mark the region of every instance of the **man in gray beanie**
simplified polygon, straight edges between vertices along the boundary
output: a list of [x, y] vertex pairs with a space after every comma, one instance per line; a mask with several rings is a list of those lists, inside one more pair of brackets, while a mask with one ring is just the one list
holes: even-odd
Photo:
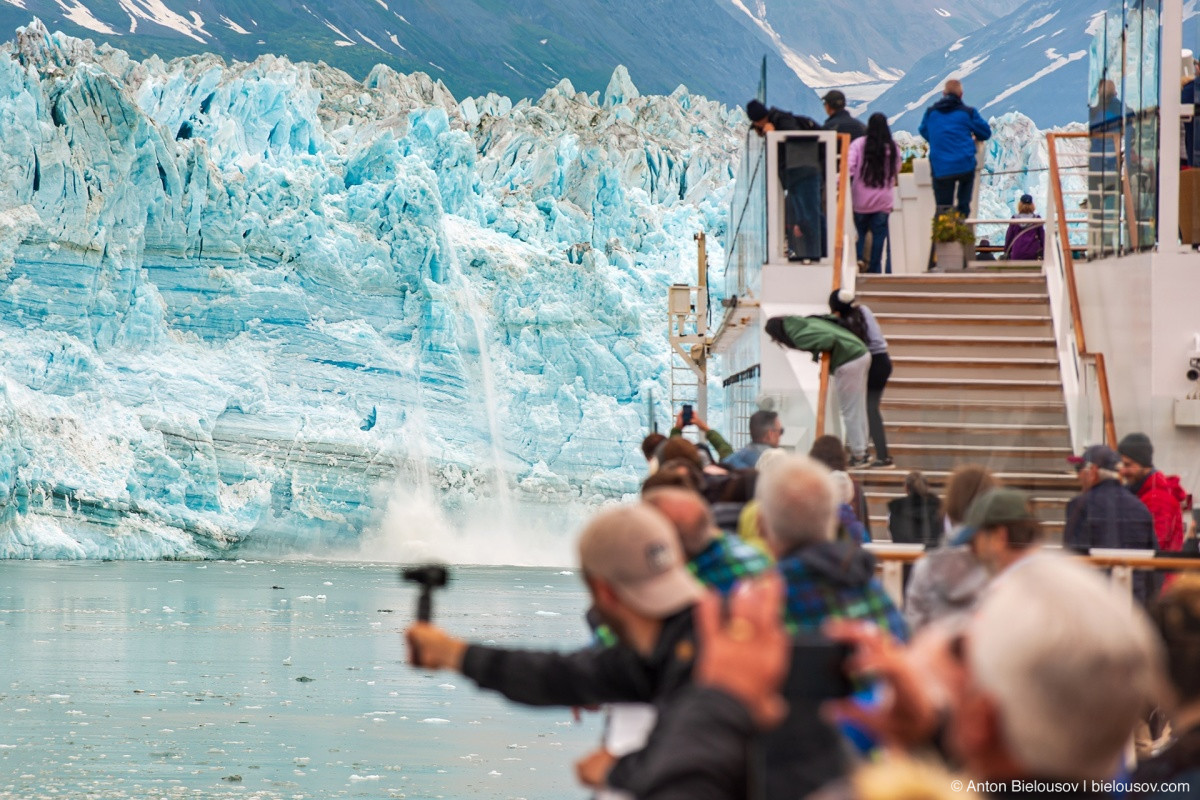
[[1179, 476], [1167, 476], [1153, 467], [1153, 444], [1145, 433], [1130, 433], [1121, 440], [1117, 449], [1120, 456], [1119, 473], [1123, 482], [1143, 502], [1153, 515], [1155, 531], [1159, 549], [1165, 551], [1178, 551], [1182, 549], [1183, 537], [1182, 509], [1185, 503], [1190, 504], [1190, 498], [1180, 485]]

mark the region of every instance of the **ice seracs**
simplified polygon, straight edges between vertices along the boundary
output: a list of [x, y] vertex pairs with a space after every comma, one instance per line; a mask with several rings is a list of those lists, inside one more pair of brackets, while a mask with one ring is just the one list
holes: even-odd
[[492, 96], [456, 100], [441, 82], [379, 67], [360, 83], [335, 70], [271, 57], [231, 65], [214, 56], [137, 62], [117, 50], [49, 32], [37, 21], [23, 29], [0, 62], [0, 113], [11, 122], [0, 148], [0, 342], [6, 353], [0, 376], [0, 556], [184, 558], [234, 552], [309, 552], [354, 545], [378, 520], [396, 481], [427, 488], [452, 510], [510, 493], [516, 502], [591, 502], [631, 490], [642, 467], [636, 445], [646, 425], [642, 389], [665, 383], [666, 345], [659, 314], [667, 285], [691, 277], [695, 230], [721, 234], [742, 122], [739, 113], [680, 90], [669, 97], [641, 96], [624, 70], [617, 70], [602, 100], [562, 82], [535, 101]]

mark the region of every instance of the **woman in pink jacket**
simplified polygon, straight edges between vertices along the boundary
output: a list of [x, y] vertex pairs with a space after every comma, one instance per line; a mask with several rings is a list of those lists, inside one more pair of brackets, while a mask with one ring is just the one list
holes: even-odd
[[857, 258], [861, 268], [864, 262], [864, 248], [867, 232], [871, 232], [872, 242], [868, 272], [878, 274], [884, 271], [883, 254], [888, 235], [888, 217], [893, 208], [893, 188], [896, 184], [901, 165], [901, 154], [893, 139], [885, 115], [875, 112], [868, 120], [866, 135], [856, 139], [850, 144], [848, 166], [851, 182], [853, 217], [858, 236], [857, 243]]

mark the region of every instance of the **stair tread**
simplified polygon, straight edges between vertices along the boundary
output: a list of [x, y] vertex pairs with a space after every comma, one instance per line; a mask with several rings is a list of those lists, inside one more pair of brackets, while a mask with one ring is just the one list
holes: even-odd
[[1007, 388], [1034, 387], [1052, 387], [1061, 388], [1061, 381], [1055, 380], [1021, 379], [1010, 379], [1004, 380], [969, 378], [899, 377], [894, 377], [889, 380], [889, 385], [918, 385]]
[[875, 300], [895, 300], [994, 303], [1028, 303], [1037, 302], [1048, 303], [1049, 298], [1047, 293], [995, 293], [973, 292], [884, 292], [867, 289], [856, 291], [856, 298], [862, 301]]
[[[1035, 505], [1065, 505], [1072, 498], [1067, 496], [1046, 496], [1030, 495], [1030, 501]], [[906, 496], [906, 493], [902, 491], [894, 492], [887, 492], [871, 491], [864, 489], [863, 494], [868, 501], [872, 499], [883, 500], [887, 500], [898, 499]]]
[[[1074, 472], [1060, 471], [1019, 471], [1009, 471], [993, 472], [993, 477], [1003, 485], [1017, 486], [1023, 483], [1038, 482], [1060, 485], [1078, 492], [1078, 478]], [[858, 468], [853, 468], [849, 470], [865, 487], [874, 483], [895, 483], [903, 485], [908, 471], [900, 466], [896, 469], [886, 470]], [[949, 478], [953, 471], [931, 469], [920, 471], [931, 485], [939, 485]]]
[[968, 361], [956, 356], [935, 356], [914, 355], [910, 356], [891, 356], [891, 360], [894, 364], [899, 362], [908, 364], [925, 363], [954, 367], [968, 368], [981, 365], [988, 366], [1052, 366], [1057, 367], [1059, 363], [1057, 358], [999, 357], [973, 357]]
[[1051, 337], [1021, 337], [967, 336], [950, 339], [943, 335], [937, 334], [911, 334], [905, 333], [886, 336], [891, 347], [897, 344], [942, 344], [950, 346], [959, 345], [989, 345], [1032, 346], [1039, 345], [1051, 347], [1056, 346], [1056, 341]]
[[888, 311], [881, 311], [873, 314], [881, 324], [885, 322], [900, 324], [904, 322], [935, 322], [947, 324], [982, 324], [986, 323], [1016, 325], [1049, 324], [1053, 319], [1048, 315], [1029, 315], [959, 314]]
[[897, 284], [906, 283], [933, 284], [951, 282], [958, 280], [967, 280], [978, 283], [985, 284], [1044, 283], [1040, 276], [1017, 276], [1006, 274], [965, 273], [920, 273], [916, 274], [891, 274], [887, 275], [871, 274], [865, 274], [857, 276], [857, 282], [862, 285], [876, 282]]
[[1005, 432], [1069, 432], [1069, 426], [1065, 424], [980, 423], [946, 422], [931, 422], [919, 420], [896, 420], [890, 417], [885, 421], [888, 431], [910, 428], [937, 430], [972, 432], [986, 432], [990, 431]]
[[[888, 541], [875, 536], [876, 532], [881, 534], [889, 529], [887, 527], [888, 519], [887, 515], [871, 514], [869, 517], [872, 527], [873, 541], [877, 543]], [[1040, 519], [1039, 521], [1043, 529], [1057, 529], [1065, 526], [1065, 521], [1061, 519]]]
[[1028, 401], [1023, 399], [1007, 400], [936, 399], [900, 398], [885, 397], [881, 403], [883, 408], [914, 408], [945, 410], [950, 409], [975, 410], [1007, 410], [1011, 409], [1049, 411], [1065, 410], [1065, 402], [1044, 400]]
[[931, 444], [909, 443], [889, 444], [889, 450], [902, 450], [906, 451], [921, 450], [965, 452], [1032, 452], [1048, 454], [1056, 454], [1061, 453], [1069, 457], [1073, 452], [1070, 447], [1039, 445], [986, 444], [951, 444], [941, 443]]

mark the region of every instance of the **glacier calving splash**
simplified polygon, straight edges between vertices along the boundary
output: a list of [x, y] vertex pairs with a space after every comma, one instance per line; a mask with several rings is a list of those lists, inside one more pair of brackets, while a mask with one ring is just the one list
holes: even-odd
[[268, 57], [228, 65], [215, 56], [136, 62], [120, 51], [47, 31], [36, 21], [0, 50], [0, 349], [0, 557], [181, 558], [353, 548], [369, 530], [417, 505], [411, 526], [475, 503], [494, 525], [529, 526], [518, 504], [589, 504], [633, 490], [642, 468], [636, 445], [646, 427], [645, 389], [666, 387], [666, 286], [691, 279], [696, 230], [721, 239], [743, 121], [738, 113], [680, 89], [668, 97], [642, 97], [620, 68], [604, 94], [578, 94], [565, 79], [534, 103], [491, 95], [457, 102], [440, 82], [379, 67], [360, 83], [333, 69]]

